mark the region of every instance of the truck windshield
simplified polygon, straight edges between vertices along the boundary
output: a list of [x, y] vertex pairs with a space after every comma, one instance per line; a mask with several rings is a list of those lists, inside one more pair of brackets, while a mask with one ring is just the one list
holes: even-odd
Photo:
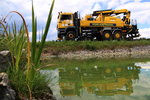
[[61, 15], [60, 21], [61, 20], [71, 20], [71, 15]]

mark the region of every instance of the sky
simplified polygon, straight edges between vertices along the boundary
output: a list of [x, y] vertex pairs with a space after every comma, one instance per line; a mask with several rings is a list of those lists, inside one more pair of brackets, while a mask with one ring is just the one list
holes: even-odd
[[[139, 33], [140, 31], [141, 37], [148, 38], [150, 38], [150, 0], [55, 0], [55, 4], [53, 12], [53, 16], [51, 26], [48, 33], [47, 40], [56, 40], [57, 38], [57, 30], [56, 28], [57, 24], [57, 20], [58, 12], [62, 11], [63, 12], [74, 12], [79, 11], [79, 12], [82, 18], [83, 17], [87, 14], [89, 14], [96, 10], [114, 9], [127, 9], [131, 11], [131, 19], [136, 19], [138, 23]], [[30, 33], [30, 37], [31, 35], [31, 17], [31, 0], [0, 0], [1, 5], [0, 6], [0, 18], [1, 18], [7, 15], [10, 11], [15, 11], [13, 10], [20, 12], [24, 17], [28, 25]], [[34, 0], [35, 14], [37, 16], [38, 22], [38, 34], [40, 34], [45, 25], [52, 0]], [[11, 14], [11, 17], [6, 20], [14, 20], [18, 23], [22, 22], [21, 21], [20, 17], [14, 14]]]

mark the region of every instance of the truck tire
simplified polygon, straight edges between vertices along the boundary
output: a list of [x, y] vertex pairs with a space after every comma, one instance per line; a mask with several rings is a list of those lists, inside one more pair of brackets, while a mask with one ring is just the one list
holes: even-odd
[[122, 35], [120, 31], [115, 31], [113, 35], [113, 38], [116, 40], [121, 40], [122, 39]]
[[111, 35], [111, 31], [104, 31], [103, 34], [103, 39], [106, 40], [110, 40], [112, 36]]
[[75, 40], [75, 32], [74, 31], [71, 31], [67, 32], [67, 33], [65, 37], [66, 40]]

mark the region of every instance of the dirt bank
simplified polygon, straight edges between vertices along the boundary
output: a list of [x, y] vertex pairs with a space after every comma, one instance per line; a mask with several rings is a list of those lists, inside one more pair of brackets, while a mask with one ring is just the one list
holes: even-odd
[[71, 52], [63, 53], [57, 55], [53, 55], [51, 52], [43, 53], [42, 55], [44, 58], [47, 57], [45, 58], [50, 57], [54, 57], [69, 58], [75, 58], [80, 59], [93, 58], [95, 57], [100, 58], [111, 58], [116, 57], [114, 58], [118, 57], [116, 58], [123, 57], [131, 57], [135, 58], [146, 57], [150, 57], [150, 45], [146, 46], [137, 46], [129, 48], [129, 47], [127, 48], [123, 47], [125, 48], [120, 48], [108, 49], [104, 49], [91, 51], [87, 50], [83, 50]]

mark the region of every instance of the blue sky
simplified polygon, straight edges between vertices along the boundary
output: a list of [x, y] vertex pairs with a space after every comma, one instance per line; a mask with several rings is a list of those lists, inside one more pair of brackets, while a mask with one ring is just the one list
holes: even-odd
[[[131, 18], [133, 19], [137, 19], [138, 23], [139, 30], [141, 34], [141, 37], [146, 37], [150, 38], [150, 19], [149, 21], [150, 15], [150, 0], [56, 0], [55, 5], [55, 7], [53, 13], [53, 17], [51, 27], [48, 35], [47, 40], [56, 40], [57, 38], [57, 32], [56, 28], [58, 12], [62, 11], [65, 12], [72, 12], [79, 11], [82, 17], [86, 14], [92, 13], [95, 10], [114, 9], [127, 9], [131, 11], [132, 13]], [[1, 4], [0, 9], [0, 18], [6, 15], [7, 15], [8, 12], [14, 10], [18, 11], [23, 14], [29, 26], [29, 32], [30, 30], [31, 31], [31, 0], [0, 0]], [[39, 35], [44, 25], [45, 27], [45, 23], [50, 5], [52, 0], [34, 0], [35, 9], [36, 15], [38, 19]], [[13, 14], [8, 20], [16, 20], [19, 24], [21, 19], [16, 15]], [[30, 37], [31, 36], [31, 32], [30, 33]]]

